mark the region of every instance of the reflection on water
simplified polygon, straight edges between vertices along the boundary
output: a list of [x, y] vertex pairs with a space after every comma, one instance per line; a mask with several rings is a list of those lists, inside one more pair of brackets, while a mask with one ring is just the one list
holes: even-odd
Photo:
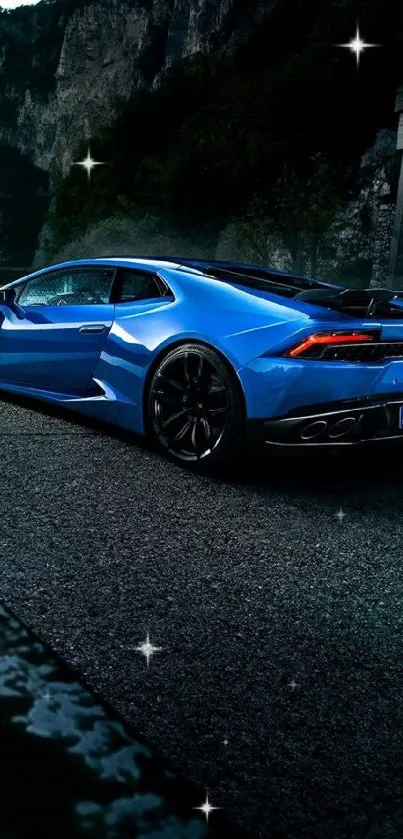
[[176, 777], [148, 747], [132, 738], [118, 719], [111, 716], [59, 661], [10, 615], [0, 607], [1, 781], [0, 836], [4, 839], [111, 839], [199, 839], [240, 835], [234, 829], [224, 825], [223, 817], [218, 817], [220, 832], [212, 825], [216, 812], [211, 815], [208, 828], [202, 815], [191, 808], [202, 803], [200, 793]]

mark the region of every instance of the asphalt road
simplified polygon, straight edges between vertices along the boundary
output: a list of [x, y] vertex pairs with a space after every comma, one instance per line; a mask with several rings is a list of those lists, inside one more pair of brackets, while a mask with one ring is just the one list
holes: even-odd
[[[403, 836], [403, 546], [402, 451], [370, 458], [299, 461], [278, 459], [247, 466], [216, 478], [196, 477], [168, 463], [130, 437], [96, 425], [76, 421], [7, 399], [0, 402], [0, 550], [0, 600], [46, 641], [151, 742], [161, 748], [176, 768], [209, 790], [210, 804], [225, 808], [237, 823], [267, 838], [388, 839]], [[152, 656], [149, 667], [137, 649], [148, 633], [152, 644], [164, 648]]]

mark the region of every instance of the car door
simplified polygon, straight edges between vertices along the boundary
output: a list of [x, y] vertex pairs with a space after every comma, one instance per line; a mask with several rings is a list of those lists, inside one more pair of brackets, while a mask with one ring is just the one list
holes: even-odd
[[92, 375], [114, 318], [114, 306], [111, 302], [111, 289], [115, 273], [113, 268], [84, 266], [44, 272], [18, 287], [15, 303], [0, 305], [1, 320], [0, 329], [0, 379], [60, 392], [85, 392], [90, 388]]

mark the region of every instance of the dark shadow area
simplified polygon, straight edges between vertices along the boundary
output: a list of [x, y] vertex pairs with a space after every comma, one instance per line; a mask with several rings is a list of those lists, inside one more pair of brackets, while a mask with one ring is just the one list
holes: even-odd
[[204, 839], [247, 838], [221, 812], [215, 811], [207, 828], [203, 815], [191, 810], [205, 801], [205, 791], [196, 789], [174, 772], [158, 751], [147, 744], [129, 727], [122, 724], [115, 712], [77, 680], [74, 673], [15, 618], [0, 606], [0, 650], [1, 654], [0, 687], [2, 780], [0, 786], [0, 834], [5, 839], [30, 839], [34, 837], [70, 839], [131, 839], [146, 835], [166, 839]]
[[221, 479], [238, 481], [240, 484], [269, 489], [285, 489], [309, 492], [317, 490], [344, 491], [349, 496], [362, 490], [366, 494], [370, 495], [383, 489], [401, 486], [403, 479], [399, 467], [399, 463], [403, 464], [403, 442], [401, 443], [383, 443], [370, 445], [365, 449], [359, 446], [333, 452], [300, 452], [292, 451], [258, 457], [249, 461], [231, 465], [221, 471]]
[[[243, 456], [233, 463], [223, 465], [206, 477], [213, 482], [226, 483], [264, 493], [268, 491], [279, 491], [323, 501], [328, 497], [331, 503], [342, 496], [345, 505], [364, 503], [367, 509], [372, 503], [376, 506], [380, 497], [385, 501], [389, 497], [399, 510], [403, 505], [403, 471], [403, 443], [387, 442], [351, 447], [331, 452], [326, 450], [305, 452], [294, 450], [269, 453], [265, 452]], [[59, 406], [22, 396], [3, 392], [0, 400], [49, 416], [62, 419], [77, 427], [86, 428], [95, 434], [108, 436], [145, 451], [154, 451], [154, 445], [146, 437]], [[179, 472], [185, 474], [192, 472], [185, 466]], [[178, 467], [172, 464], [172, 469], [177, 471]]]

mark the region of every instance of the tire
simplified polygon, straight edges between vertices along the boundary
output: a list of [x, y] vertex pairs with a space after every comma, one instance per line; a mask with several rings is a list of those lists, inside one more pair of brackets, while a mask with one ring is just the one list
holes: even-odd
[[240, 387], [230, 366], [216, 351], [202, 344], [188, 343], [172, 349], [161, 359], [151, 379], [147, 394], [147, 417], [150, 434], [157, 447], [177, 463], [199, 472], [206, 471], [215, 465], [221, 464], [240, 455], [244, 445], [244, 404]]

